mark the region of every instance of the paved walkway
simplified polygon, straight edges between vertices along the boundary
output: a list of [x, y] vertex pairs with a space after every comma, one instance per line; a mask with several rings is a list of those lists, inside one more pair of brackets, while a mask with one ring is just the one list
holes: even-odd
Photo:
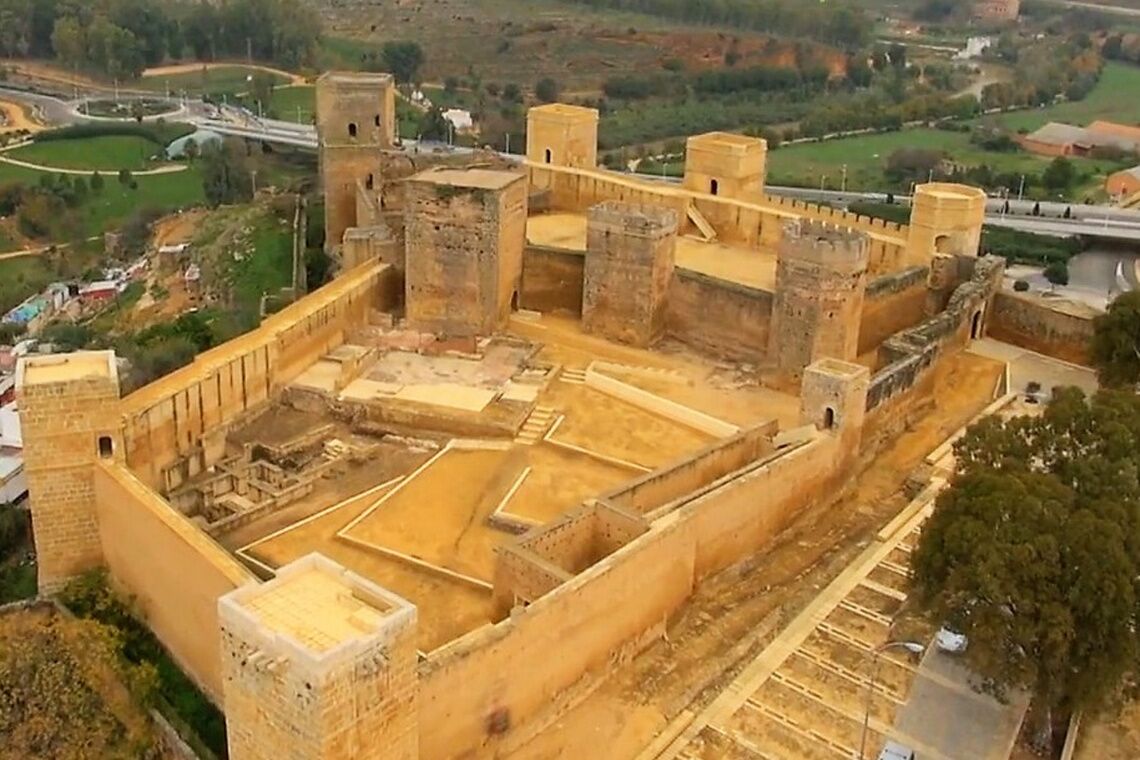
[[[98, 169], [73, 169], [43, 165], [14, 159], [4, 155], [0, 155], [0, 162], [29, 169], [57, 174], [89, 176]], [[135, 177], [178, 173], [189, 169], [187, 164], [170, 164], [147, 170], [132, 171], [131, 175]], [[107, 169], [103, 174], [110, 175], [118, 173]]]

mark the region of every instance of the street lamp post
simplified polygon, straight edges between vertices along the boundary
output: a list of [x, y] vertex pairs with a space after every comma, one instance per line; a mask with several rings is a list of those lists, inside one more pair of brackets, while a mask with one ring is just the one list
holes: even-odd
[[902, 648], [914, 654], [921, 654], [925, 648], [922, 644], [911, 641], [889, 641], [874, 649], [871, 655], [871, 677], [868, 684], [865, 712], [860, 744], [859, 760], [865, 760], [865, 750], [869, 726], [869, 721], [875, 682], [877, 675], [880, 655], [891, 648]]
[[842, 170], [841, 191], [846, 193], [847, 185], [847, 170], [848, 168], [846, 164], [842, 164]]

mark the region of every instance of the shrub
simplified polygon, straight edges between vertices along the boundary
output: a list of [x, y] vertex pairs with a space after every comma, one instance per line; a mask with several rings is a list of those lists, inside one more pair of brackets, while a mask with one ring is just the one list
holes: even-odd
[[1019, 292], [1025, 292], [1029, 290], [1030, 286], [1028, 282], [1024, 280], [1016, 280], [1013, 286], [1014, 291]]

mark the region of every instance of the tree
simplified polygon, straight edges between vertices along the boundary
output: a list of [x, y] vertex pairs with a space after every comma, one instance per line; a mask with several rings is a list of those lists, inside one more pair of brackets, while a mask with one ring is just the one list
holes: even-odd
[[416, 82], [419, 71], [425, 61], [425, 57], [421, 47], [418, 43], [411, 41], [391, 41], [384, 44], [381, 50], [380, 60], [386, 71], [392, 73], [398, 82], [404, 84], [410, 84]]
[[1076, 178], [1076, 170], [1072, 162], [1063, 157], [1056, 157], [1049, 165], [1042, 174], [1042, 182], [1049, 189], [1059, 191], [1068, 188]]
[[522, 94], [518, 85], [514, 83], [507, 83], [503, 89], [503, 98], [509, 102], [518, 103], [522, 101]]
[[1060, 285], [1063, 286], [1069, 284], [1069, 271], [1066, 263], [1062, 261], [1052, 261], [1044, 268], [1044, 275], [1049, 282], [1054, 286]]
[[97, 171], [91, 175], [90, 188], [96, 194], [101, 193], [104, 188], [104, 179], [100, 173]]
[[201, 155], [203, 189], [209, 207], [246, 202], [252, 199], [253, 193], [252, 179], [244, 147], [240, 140], [228, 140], [221, 144], [212, 143], [203, 146]]
[[192, 164], [200, 154], [200, 148], [198, 142], [192, 138], [188, 138], [185, 143], [183, 151], [186, 158]]
[[424, 114], [420, 124], [420, 138], [427, 140], [447, 140], [449, 133], [449, 124], [443, 114], [442, 108], [438, 104], [433, 106]]
[[129, 186], [133, 179], [131, 171], [129, 169], [123, 168], [118, 173], [118, 180], [121, 185], [125, 186]]
[[959, 470], [951, 486], [941, 494], [912, 559], [917, 600], [940, 620], [947, 620], [970, 638], [968, 658], [997, 694], [1016, 687], [1030, 690], [1042, 730], [1049, 727], [1052, 710], [1063, 709], [1094, 712], [1119, 691], [1138, 654], [1137, 602], [1140, 579], [1140, 396], [1106, 390], [1089, 401], [1078, 388], [1060, 388], [1041, 417], [988, 418], [970, 428], [955, 447]]
[[535, 94], [538, 99], [545, 103], [555, 102], [558, 98], [560, 91], [560, 87], [558, 83], [551, 78], [547, 77], [538, 81], [535, 88]]
[[1099, 383], [1109, 387], [1133, 387], [1140, 383], [1140, 291], [1130, 291], [1119, 296], [1110, 304], [1106, 313], [1095, 320], [1091, 352], [1092, 363], [1097, 369]]
[[273, 93], [276, 81], [273, 75], [267, 72], [263, 72], [259, 71], [252, 76], [251, 85], [251, 95], [256, 104], [260, 104], [260, 108], [263, 113], [269, 110], [272, 100]]

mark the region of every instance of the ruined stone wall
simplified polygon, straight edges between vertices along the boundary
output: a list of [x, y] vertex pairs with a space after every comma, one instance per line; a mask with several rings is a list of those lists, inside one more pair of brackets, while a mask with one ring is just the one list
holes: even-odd
[[223, 454], [226, 430], [245, 415], [259, 411], [272, 395], [290, 382], [311, 363], [343, 342], [345, 331], [364, 323], [370, 310], [386, 306], [377, 298], [392, 270], [379, 263], [364, 266], [346, 274], [267, 319], [257, 329], [198, 356], [195, 362], [125, 397], [120, 406], [124, 456], [129, 467], [152, 488], [168, 491], [218, 461]]
[[255, 579], [253, 575], [188, 519], [175, 510], [124, 467], [116, 463], [100, 461], [95, 469], [94, 483], [99, 529], [106, 564], [116, 587], [132, 599], [146, 623], [186, 673], [219, 707], [223, 702], [222, 663], [218, 632], [217, 601], [220, 596]]
[[[37, 559], [38, 587], [43, 594], [55, 591], [76, 575], [101, 564], [103, 555], [95, 510], [94, 467], [101, 457], [117, 456], [121, 442], [114, 425], [114, 412], [119, 400], [119, 388], [111, 352], [82, 352], [75, 354], [21, 359], [17, 375], [17, 389], [24, 447], [22, 452], [29, 493]], [[81, 369], [69, 373], [68, 367], [89, 365], [103, 372], [87, 374]], [[104, 438], [105, 449], [101, 449], [100, 438]]]
[[1046, 300], [1010, 292], [998, 292], [995, 297], [988, 324], [989, 336], [1059, 359], [1085, 365], [1089, 364], [1095, 316], [1091, 312], [1077, 311], [1072, 306], [1066, 310]]
[[665, 300], [674, 271], [677, 218], [672, 211], [660, 207], [608, 202], [591, 208], [588, 214], [587, 249], [585, 261], [582, 321], [585, 332], [601, 335], [611, 340], [646, 347], [660, 337], [665, 328]]
[[805, 220], [788, 225], [779, 249], [769, 355], [786, 377], [797, 377], [804, 367], [822, 358], [853, 360], [858, 356], [859, 326], [863, 311], [869, 244], [864, 235]]
[[520, 302], [520, 308], [544, 312], [565, 312], [576, 316], [581, 314], [585, 263], [585, 252], [540, 246], [528, 243], [524, 253]]
[[457, 184], [448, 184], [430, 171], [407, 181], [407, 206], [405, 210], [406, 260], [405, 301], [409, 322], [420, 329], [446, 335], [489, 335], [505, 323], [521, 279], [525, 235], [527, 188], [522, 176], [500, 187], [482, 187], [463, 184], [463, 172], [448, 172]]
[[914, 326], [921, 322], [926, 316], [928, 267], [911, 267], [892, 274], [883, 276], [868, 282], [865, 292], [862, 315], [859, 328], [858, 352], [860, 356], [874, 350], [893, 334]]
[[707, 276], [690, 270], [676, 269], [667, 299], [666, 316], [666, 333], [703, 351], [735, 360], [756, 363], [762, 362], [768, 353], [769, 331], [774, 296], [769, 292]]

